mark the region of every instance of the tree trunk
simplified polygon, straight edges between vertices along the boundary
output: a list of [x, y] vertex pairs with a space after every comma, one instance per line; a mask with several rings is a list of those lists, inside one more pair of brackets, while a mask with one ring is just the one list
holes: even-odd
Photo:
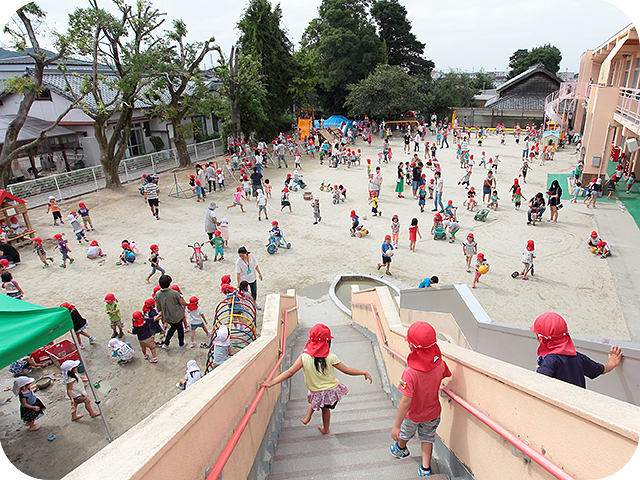
[[230, 105], [230, 119], [233, 125], [234, 131], [232, 132], [233, 136], [237, 138], [240, 136], [241, 128], [239, 106], [239, 98], [233, 98]]
[[191, 159], [187, 149], [186, 141], [182, 132], [180, 129], [176, 129], [174, 125], [174, 143], [178, 154], [179, 162], [181, 167], [187, 167], [191, 165]]
[[108, 117], [104, 119], [95, 119], [94, 130], [96, 140], [99, 146], [100, 154], [100, 161], [105, 176], [106, 188], [115, 189], [122, 187], [118, 173], [119, 164], [115, 164], [115, 170], [111, 155], [109, 155], [109, 147], [107, 139], [103, 133]]

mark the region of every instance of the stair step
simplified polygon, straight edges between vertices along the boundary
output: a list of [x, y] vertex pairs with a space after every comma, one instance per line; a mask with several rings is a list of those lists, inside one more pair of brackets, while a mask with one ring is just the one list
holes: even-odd
[[[421, 461], [420, 457], [411, 457], [402, 460], [392, 458], [389, 453], [389, 459], [366, 462], [353, 463], [346, 465], [332, 465], [333, 457], [324, 456], [324, 465], [317, 468], [309, 468], [309, 464], [306, 458], [299, 458], [296, 464], [292, 464], [287, 467], [289, 471], [269, 474], [266, 480], [279, 480], [311, 478], [315, 479], [340, 480], [371, 478], [392, 478], [396, 480], [410, 479], [415, 480], [418, 467]], [[447, 474], [435, 474], [429, 477], [434, 480], [448, 480]], [[298, 470], [294, 470], [295, 466], [302, 467]]]
[[291, 455], [307, 454], [314, 451], [322, 451], [334, 449], [355, 447], [359, 445], [365, 445], [382, 443], [386, 441], [390, 445], [392, 441], [390, 435], [391, 431], [390, 427], [365, 430], [353, 430], [348, 432], [336, 433], [332, 432], [329, 436], [324, 436], [314, 427], [308, 431], [308, 436], [295, 438], [291, 437], [281, 437], [278, 441], [276, 447], [276, 459], [281, 455]]
[[[391, 408], [395, 410], [389, 398], [386, 395], [363, 402], [351, 402], [341, 401], [336, 409], [340, 412], [355, 410], [369, 409], [374, 410], [377, 412], [386, 408]], [[285, 418], [289, 416], [296, 417], [304, 415], [307, 409], [306, 405], [301, 402], [297, 404], [288, 405]]]
[[[383, 428], [391, 429], [395, 420], [396, 415], [394, 411], [386, 415], [378, 415], [374, 418], [341, 419], [340, 415], [332, 416], [330, 428], [331, 433], [343, 433], [358, 428], [365, 430]], [[321, 424], [321, 419], [318, 414], [307, 426], [300, 423], [289, 426], [283, 425], [280, 434], [280, 438], [295, 437], [304, 437], [309, 435], [309, 431], [314, 431], [318, 433], [317, 426]], [[346, 416], [341, 418], [347, 418]]]

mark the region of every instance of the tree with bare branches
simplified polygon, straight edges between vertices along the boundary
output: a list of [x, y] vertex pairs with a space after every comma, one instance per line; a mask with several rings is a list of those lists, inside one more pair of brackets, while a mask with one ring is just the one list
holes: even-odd
[[[70, 46], [75, 53], [89, 57], [94, 67], [89, 79], [91, 106], [85, 101], [84, 112], [94, 120], [95, 137], [100, 150], [100, 161], [104, 171], [107, 188], [120, 188], [121, 184], [118, 173], [119, 166], [127, 150], [132, 127], [132, 119], [136, 104], [142, 100], [144, 90], [153, 82], [155, 67], [163, 53], [162, 38], [155, 33], [164, 22], [163, 15], [146, 0], [138, 0], [133, 8], [120, 0], [112, 0], [118, 10], [118, 16], [109, 13], [98, 6], [97, 0], [89, 0], [90, 8], [77, 8], [69, 17], [69, 37], [74, 40]], [[108, 75], [102, 73], [100, 65], [106, 65], [113, 73]], [[109, 123], [115, 118], [115, 124]]]
[[[30, 3], [17, 10], [16, 14], [17, 18], [5, 26], [4, 32], [12, 37], [16, 49], [32, 58], [34, 62], [34, 67], [27, 75], [19, 77], [12, 77], [6, 81], [4, 87], [7, 92], [18, 93], [22, 96], [15, 118], [9, 123], [0, 155], [0, 188], [5, 188], [10, 179], [12, 162], [23, 154], [43, 141], [47, 136], [73, 108], [77, 107], [87, 93], [82, 88], [73, 92], [64, 71], [64, 59], [68, 51], [68, 37], [60, 35], [55, 35], [55, 41], [57, 53], [48, 57], [46, 52], [41, 46], [38, 37], [38, 26], [42, 24], [46, 15], [35, 3]], [[44, 89], [42, 85], [44, 72], [46, 68], [53, 65], [58, 65], [59, 70], [63, 72], [67, 87], [73, 96], [73, 100], [51, 125], [39, 133], [35, 139], [17, 148], [18, 136], [27, 119], [30, 109], [37, 97]]]

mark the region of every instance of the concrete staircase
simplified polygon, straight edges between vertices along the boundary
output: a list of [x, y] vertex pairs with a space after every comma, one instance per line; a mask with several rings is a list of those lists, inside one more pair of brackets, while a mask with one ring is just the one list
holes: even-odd
[[[397, 410], [383, 390], [370, 341], [350, 325], [345, 325], [347, 318], [343, 313], [338, 315], [344, 318], [342, 325], [329, 325], [333, 334], [332, 350], [345, 365], [367, 370], [373, 378], [372, 386], [361, 377], [350, 377], [337, 372], [338, 379], [349, 388], [350, 392], [332, 413], [330, 435], [322, 435], [316, 427], [321, 424], [321, 414], [317, 411], [308, 425], [303, 425], [300, 420], [307, 408], [306, 389], [301, 371], [291, 379], [291, 392], [275, 451], [268, 480], [301, 479], [341, 479], [390, 478], [396, 480], [416, 478], [418, 466], [421, 462], [420, 443], [416, 437], [408, 443], [412, 456], [405, 459], [397, 459], [390, 454], [391, 432]], [[293, 348], [294, 360], [304, 347], [311, 325], [300, 324], [301, 331]], [[432, 461], [433, 479], [448, 480], [448, 475], [439, 472], [448, 470], [435, 456]], [[302, 323], [306, 312], [300, 311], [300, 318]]]

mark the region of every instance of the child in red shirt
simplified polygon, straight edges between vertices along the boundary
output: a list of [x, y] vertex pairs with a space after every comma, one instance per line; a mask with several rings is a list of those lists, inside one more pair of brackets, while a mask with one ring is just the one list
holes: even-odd
[[398, 388], [403, 395], [392, 431], [392, 438], [396, 441], [390, 448], [392, 455], [401, 458], [406, 458], [411, 454], [406, 447], [408, 442], [417, 432], [422, 444], [422, 462], [418, 469], [418, 476], [431, 476], [431, 458], [436, 429], [440, 422], [441, 407], [438, 395], [440, 384], [443, 379], [451, 376], [451, 372], [442, 358], [436, 339], [436, 333], [432, 326], [426, 322], [418, 321], [413, 323], [408, 330], [406, 338], [411, 350], [407, 358], [408, 367], [404, 371], [401, 377]]

